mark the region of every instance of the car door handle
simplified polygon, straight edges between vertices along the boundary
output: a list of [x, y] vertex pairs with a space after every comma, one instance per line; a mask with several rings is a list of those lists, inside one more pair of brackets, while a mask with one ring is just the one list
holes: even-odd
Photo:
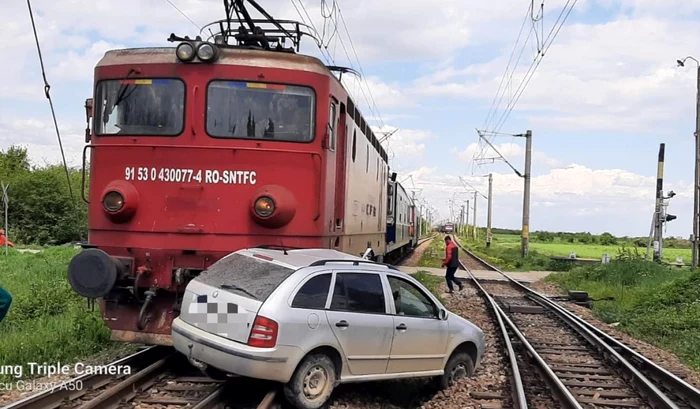
[[343, 320], [340, 320], [342, 321], [336, 323], [335, 326], [338, 327], [348, 327], [349, 325], [347, 321]]
[[407, 326], [403, 323], [399, 324], [401, 325], [396, 326], [396, 329], [399, 330], [406, 330], [407, 328]]

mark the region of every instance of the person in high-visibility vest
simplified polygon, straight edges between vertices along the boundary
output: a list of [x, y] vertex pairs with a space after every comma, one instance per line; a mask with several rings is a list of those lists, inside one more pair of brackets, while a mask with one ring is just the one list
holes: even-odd
[[4, 229], [0, 229], [0, 246], [4, 247], [6, 243], [9, 247], [14, 247], [14, 243], [6, 239], [8, 238], [5, 235]]
[[0, 323], [4, 319], [9, 309], [12, 302], [12, 297], [9, 292], [8, 292], [2, 287], [0, 287]]

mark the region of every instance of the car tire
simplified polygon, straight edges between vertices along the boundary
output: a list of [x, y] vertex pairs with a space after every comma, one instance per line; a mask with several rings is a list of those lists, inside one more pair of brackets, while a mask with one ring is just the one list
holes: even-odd
[[336, 384], [336, 369], [334, 364], [328, 356], [323, 354], [314, 354], [304, 358], [297, 368], [289, 382], [284, 385], [284, 394], [287, 400], [298, 409], [317, 409], [322, 407], [330, 397]]
[[457, 352], [452, 355], [445, 366], [443, 375], [436, 378], [436, 385], [439, 390], [444, 390], [449, 388], [456, 382], [467, 377], [471, 377], [474, 373], [474, 364], [472, 359], [466, 352]]

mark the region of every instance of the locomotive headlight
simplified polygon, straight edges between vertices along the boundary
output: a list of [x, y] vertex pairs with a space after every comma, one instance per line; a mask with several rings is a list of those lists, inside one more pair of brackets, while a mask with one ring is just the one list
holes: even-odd
[[106, 210], [110, 212], [116, 212], [120, 210], [124, 207], [124, 202], [125, 204], [124, 198], [122, 194], [116, 191], [110, 191], [103, 197], [103, 205]]
[[205, 62], [210, 62], [214, 60], [217, 56], [217, 48], [213, 45], [209, 43], [201, 43], [197, 49], [197, 55], [199, 59]]
[[179, 59], [186, 62], [194, 59], [195, 55], [195, 50], [192, 44], [184, 42], [177, 46], [176, 50], [176, 54]]
[[267, 217], [271, 215], [275, 210], [275, 204], [272, 198], [268, 196], [260, 196], [255, 202], [254, 206], [254, 210], [257, 215], [261, 217]]

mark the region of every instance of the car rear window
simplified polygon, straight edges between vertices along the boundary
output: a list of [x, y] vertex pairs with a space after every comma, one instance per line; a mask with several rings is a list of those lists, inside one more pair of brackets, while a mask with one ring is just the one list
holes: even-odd
[[263, 301], [288, 277], [292, 274], [295, 270], [253, 257], [238, 254], [234, 254], [216, 262], [198, 276], [197, 280], [205, 284], [219, 288], [229, 286], [235, 286], [243, 290], [233, 290], [227, 287], [226, 290], [242, 296]]

